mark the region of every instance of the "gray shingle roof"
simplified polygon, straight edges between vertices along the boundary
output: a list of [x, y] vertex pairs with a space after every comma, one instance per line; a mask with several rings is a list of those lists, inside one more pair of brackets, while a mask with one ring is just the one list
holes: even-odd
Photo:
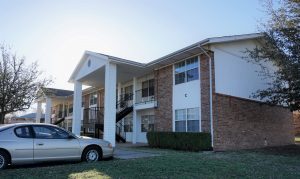
[[[36, 118], [36, 113], [28, 113], [30, 114], [26, 114], [18, 117], [19, 118], [34, 119]], [[45, 118], [45, 114], [43, 114], [42, 113], [41, 118]]]
[[50, 88], [42, 88], [42, 90], [46, 96], [50, 96], [63, 97], [69, 96], [73, 95], [73, 91], [60, 89]]

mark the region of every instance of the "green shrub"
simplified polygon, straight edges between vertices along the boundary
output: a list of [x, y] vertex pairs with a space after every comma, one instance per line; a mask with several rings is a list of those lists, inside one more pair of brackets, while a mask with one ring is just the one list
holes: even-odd
[[147, 136], [148, 143], [150, 147], [161, 148], [173, 149], [178, 150], [194, 151], [207, 150], [211, 150], [211, 137], [210, 133], [206, 133], [200, 132], [202, 133], [182, 132], [149, 132], [148, 131]]

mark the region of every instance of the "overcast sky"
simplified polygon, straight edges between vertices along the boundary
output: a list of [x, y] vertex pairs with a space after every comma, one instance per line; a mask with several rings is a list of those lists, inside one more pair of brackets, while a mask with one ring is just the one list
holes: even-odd
[[45, 72], [45, 76], [53, 76], [54, 82], [51, 87], [73, 90], [73, 85], [67, 82], [72, 72], [79, 61], [85, 50], [94, 51], [140, 62], [148, 62], [189, 45], [209, 37], [241, 34], [258, 32], [258, 23], [264, 15], [261, 0], [176, 0], [129, 0], [123, 1], [81, 0], [0, 0], [0, 41], [12, 46], [19, 56], [26, 56], [27, 62], [38, 61], [41, 70]]

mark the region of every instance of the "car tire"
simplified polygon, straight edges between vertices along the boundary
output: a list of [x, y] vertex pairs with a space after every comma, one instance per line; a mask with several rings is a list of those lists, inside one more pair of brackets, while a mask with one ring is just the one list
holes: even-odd
[[96, 162], [100, 160], [101, 160], [102, 154], [101, 150], [97, 147], [91, 146], [93, 147], [89, 147], [85, 149], [82, 155], [82, 161], [91, 162]]
[[8, 165], [9, 157], [7, 153], [3, 151], [0, 151], [0, 170], [1, 170], [5, 169]]

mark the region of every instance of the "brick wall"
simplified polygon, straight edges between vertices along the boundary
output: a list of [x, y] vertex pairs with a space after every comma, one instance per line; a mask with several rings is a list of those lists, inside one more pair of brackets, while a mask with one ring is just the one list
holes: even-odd
[[[203, 132], [210, 132], [210, 88], [209, 69], [209, 58], [207, 57], [208, 56], [203, 54], [201, 55], [200, 56], [200, 77], [201, 83], [200, 81], [201, 105], [201, 128]], [[211, 66], [212, 64], [212, 82], [213, 88], [212, 90], [214, 93], [215, 89], [214, 64], [213, 53], [208, 54], [212, 57]]]
[[300, 136], [300, 113], [298, 112], [294, 112], [293, 114], [294, 124], [295, 130], [295, 134], [296, 136]]
[[276, 146], [292, 144], [294, 141], [294, 131], [292, 114], [289, 109], [277, 106], [272, 106], [254, 101], [230, 96], [220, 94], [216, 94], [216, 100], [214, 104], [215, 108], [213, 125], [214, 129], [214, 150], [218, 151], [221, 150], [229, 150], [244, 149], [259, 148], [267, 146]]
[[83, 95], [82, 100], [84, 102], [84, 106], [85, 110], [87, 108], [89, 108], [89, 104], [90, 100], [89, 102], [90, 94], [85, 94], [87, 95]]
[[102, 90], [98, 90], [97, 95], [98, 93], [98, 103], [97, 101], [98, 107], [104, 107], [104, 89], [100, 89]]
[[155, 93], [157, 96], [157, 100], [158, 106], [155, 110], [155, 130], [158, 131], [172, 131], [172, 115], [173, 117], [172, 110], [172, 101], [173, 81], [173, 66], [171, 65], [155, 71]]

